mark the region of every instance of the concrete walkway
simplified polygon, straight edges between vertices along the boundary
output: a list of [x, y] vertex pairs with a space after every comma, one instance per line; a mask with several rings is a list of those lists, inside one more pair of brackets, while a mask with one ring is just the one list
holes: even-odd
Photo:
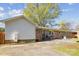
[[22, 44], [18, 45], [19, 44], [15, 45], [2, 45], [0, 48], [0, 55], [14, 56], [68, 56], [68, 54], [63, 53], [55, 51], [54, 46], [56, 44], [62, 43], [58, 41], [59, 42], [55, 41], [44, 41], [44, 42], [30, 43], [26, 44]]

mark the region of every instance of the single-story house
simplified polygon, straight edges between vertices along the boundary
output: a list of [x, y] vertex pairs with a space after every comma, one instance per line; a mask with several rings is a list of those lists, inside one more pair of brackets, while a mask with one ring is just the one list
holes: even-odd
[[[68, 31], [68, 30], [57, 30], [57, 29], [49, 29], [49, 28], [45, 28], [45, 27], [37, 28], [36, 33], [37, 33], [36, 37], [39, 40], [41, 39], [41, 40], [54, 40], [54, 39], [64, 39], [65, 36], [67, 39], [71, 39], [71, 38], [77, 38], [77, 32], [76, 31]], [[46, 36], [50, 36], [48, 38]], [[42, 39], [42, 38], [44, 38]], [[38, 33], [39, 33], [39, 34]], [[48, 39], [49, 38], [49, 39]]]
[[[57, 34], [63, 31], [57, 31], [52, 29], [48, 29], [44, 27], [37, 26], [37, 25], [29, 21], [24, 15], [20, 15], [20, 16], [12, 17], [13, 18], [5, 19], [5, 20], [0, 20], [0, 21], [5, 23], [5, 42], [17, 42], [17, 41], [21, 41], [21, 40], [29, 40], [29, 41], [40, 41], [40, 40], [43, 40], [44, 36], [45, 33], [47, 32], [50, 33], [50, 30], [52, 30], [52, 32], [51, 33], [53, 34], [51, 36], [54, 37], [52, 39], [54, 39], [58, 37], [59, 38], [63, 37], [63, 34], [61, 35], [60, 34]], [[78, 33], [72, 32], [76, 34]], [[58, 37], [58, 35], [60, 36]], [[45, 31], [47, 31], [45, 32]], [[49, 34], [48, 34], [49, 35]], [[74, 36], [75, 36], [75, 35]]]

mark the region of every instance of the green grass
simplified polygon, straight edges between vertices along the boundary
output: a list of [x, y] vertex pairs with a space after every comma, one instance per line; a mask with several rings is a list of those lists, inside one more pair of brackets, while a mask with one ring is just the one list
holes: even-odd
[[56, 45], [55, 47], [57, 51], [69, 54], [69, 55], [78, 56], [79, 56], [79, 39], [73, 39], [71, 40], [76, 43], [70, 44], [72, 43], [68, 44], [64, 44], [66, 45], [62, 44]]
[[57, 50], [62, 52], [65, 53], [75, 56], [79, 56], [79, 50], [78, 49], [74, 49], [62, 48], [57, 48]]
[[56, 50], [61, 52], [66, 53], [70, 55], [77, 56], [79, 56], [79, 49], [74, 47], [75, 48], [68, 48], [61, 45], [58, 45], [56, 48]]

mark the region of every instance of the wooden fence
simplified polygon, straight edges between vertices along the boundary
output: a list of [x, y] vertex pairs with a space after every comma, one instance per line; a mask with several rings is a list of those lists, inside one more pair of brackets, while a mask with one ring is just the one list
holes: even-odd
[[5, 32], [0, 32], [0, 44], [4, 44], [5, 42]]

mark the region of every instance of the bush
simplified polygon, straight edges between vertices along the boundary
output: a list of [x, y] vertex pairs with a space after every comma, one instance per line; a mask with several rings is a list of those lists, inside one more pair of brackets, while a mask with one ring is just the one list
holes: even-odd
[[0, 32], [4, 32], [5, 30], [5, 28], [0, 28]]

